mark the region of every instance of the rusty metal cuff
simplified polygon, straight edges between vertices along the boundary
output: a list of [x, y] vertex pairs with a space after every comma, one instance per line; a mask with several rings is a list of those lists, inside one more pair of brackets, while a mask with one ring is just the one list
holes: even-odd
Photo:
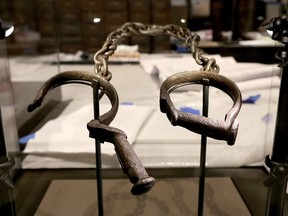
[[99, 75], [92, 72], [82, 71], [66, 71], [58, 74], [52, 77], [45, 82], [39, 90], [35, 98], [31, 104], [27, 107], [28, 112], [32, 112], [36, 108], [41, 106], [42, 102], [49, 91], [61, 85], [75, 83], [84, 84], [92, 86], [93, 81], [97, 81], [100, 86], [100, 90], [106, 94], [110, 101], [112, 106], [110, 110], [106, 113], [98, 117], [99, 121], [104, 124], [109, 125], [116, 115], [119, 106], [119, 102], [118, 95], [115, 89], [112, 84], [103, 77]]
[[[231, 80], [219, 74], [207, 71], [185, 71], [173, 75], [166, 79], [161, 86], [160, 91], [160, 108], [161, 112], [166, 113], [167, 116], [172, 125], [176, 126], [176, 125], [184, 127], [189, 130], [199, 134], [205, 135], [212, 138], [227, 141], [228, 145], [233, 145], [235, 141], [237, 135], [239, 124], [236, 118], [240, 110], [242, 103], [242, 98], [241, 93], [239, 89], [235, 83]], [[226, 113], [224, 121], [220, 120], [214, 120], [210, 118], [180, 111], [181, 110], [176, 109], [170, 97], [170, 93], [174, 90], [182, 86], [193, 84], [206, 84], [207, 80], [209, 80], [209, 85], [217, 88], [223, 91], [230, 96], [233, 101], [233, 107]]]

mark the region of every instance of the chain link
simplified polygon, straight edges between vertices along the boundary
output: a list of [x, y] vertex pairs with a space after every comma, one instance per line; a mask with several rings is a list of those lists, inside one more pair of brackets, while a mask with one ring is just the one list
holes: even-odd
[[133, 35], [148, 35], [152, 36], [161, 35], [167, 35], [172, 36], [184, 42], [187, 47], [189, 48], [196, 63], [202, 66], [201, 70], [207, 70], [219, 73], [219, 67], [216, 63], [215, 59], [210, 59], [202, 55], [203, 51], [200, 49], [198, 47], [200, 40], [200, 36], [196, 34], [191, 32], [188, 28], [184, 28], [173, 24], [163, 26], [157, 25], [146, 25], [141, 23], [133, 22], [132, 23], [128, 22], [123, 25], [119, 28], [109, 34], [101, 49], [95, 53], [94, 57], [95, 67], [95, 72], [98, 73], [107, 79], [109, 76], [111, 80], [111, 73], [108, 72], [108, 68], [107, 63], [109, 56], [113, 55], [117, 48], [117, 45], [127, 38]]

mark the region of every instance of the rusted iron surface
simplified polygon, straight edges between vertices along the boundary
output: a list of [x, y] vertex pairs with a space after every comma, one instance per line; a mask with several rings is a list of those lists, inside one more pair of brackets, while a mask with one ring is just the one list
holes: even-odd
[[114, 144], [117, 155], [122, 168], [129, 178], [130, 182], [134, 184], [133, 188], [131, 190], [131, 194], [138, 195], [148, 192], [155, 184], [155, 179], [149, 176], [146, 171], [127, 139], [126, 134], [119, 129], [108, 126], [113, 120], [117, 113], [119, 105], [119, 99], [116, 91], [112, 84], [103, 77], [98, 74], [84, 71], [67, 71], [58, 74], [52, 77], [44, 83], [38, 92], [33, 102], [28, 107], [28, 111], [31, 112], [35, 109], [40, 106], [47, 93], [54, 88], [65, 84], [74, 83], [89, 85], [96, 81], [99, 82], [100, 90], [107, 95], [111, 103], [111, 109], [105, 113], [88, 123], [88, 128], [90, 132], [90, 137], [98, 139], [102, 142], [106, 141]]
[[137, 195], [145, 193], [149, 191], [153, 187], [155, 183], [155, 179], [149, 176], [147, 172], [136, 154], [133, 149], [130, 143], [128, 142], [126, 134], [121, 130], [107, 125], [101, 124], [99, 120], [93, 120], [88, 123], [87, 127], [90, 132], [90, 137], [98, 139], [102, 142], [109, 142], [113, 144], [124, 173], [126, 173], [129, 178], [130, 182], [134, 184], [131, 190], [131, 194]]
[[111, 108], [108, 112], [98, 118], [104, 124], [109, 125], [116, 115], [118, 110], [119, 102], [117, 91], [115, 89], [112, 84], [103, 77], [93, 72], [81, 71], [65, 71], [67, 72], [62, 72], [54, 76], [49, 79], [42, 85], [33, 101], [28, 107], [28, 112], [32, 112], [34, 110], [38, 107], [40, 107], [44, 98], [50, 90], [62, 85], [72, 83], [76, 83], [83, 84], [91, 86], [93, 81], [99, 81], [100, 89], [103, 93], [107, 95], [111, 103]]
[[[187, 71], [175, 74], [166, 79], [163, 83], [160, 90], [160, 108], [161, 112], [166, 113], [168, 118], [172, 125], [177, 126], [175, 125], [181, 126], [191, 131], [216, 139], [222, 140], [226, 140], [229, 145], [234, 145], [237, 134], [239, 124], [236, 118], [241, 108], [242, 102], [242, 98], [241, 93], [239, 89], [234, 82], [227, 78], [219, 74], [213, 72], [207, 71]], [[206, 84], [217, 88], [223, 91], [231, 97], [233, 101], [233, 106], [227, 113], [224, 120], [214, 120], [207, 117], [202, 116], [180, 111], [181, 110], [176, 109], [170, 97], [170, 93], [177, 88], [186, 85], [190, 85], [192, 84]]]
[[111, 55], [113, 55], [116, 50], [118, 45], [124, 40], [134, 35], [145, 35], [149, 36], [166, 35], [173, 37], [184, 43], [191, 52], [194, 59], [197, 64], [202, 66], [201, 70], [205, 70], [207, 68], [207, 64], [213, 71], [219, 72], [219, 68], [215, 61], [208, 58], [203, 55], [203, 50], [199, 49], [198, 47], [200, 40], [200, 36], [195, 33], [191, 32], [188, 28], [181, 27], [177, 25], [170, 24], [166, 25], [159, 25], [153, 24], [149, 25], [137, 22], [127, 22], [120, 27], [109, 34], [106, 39], [101, 49], [96, 52], [94, 56], [95, 68], [95, 73], [101, 73], [101, 75], [105, 77], [109, 75], [108, 72], [108, 60]]

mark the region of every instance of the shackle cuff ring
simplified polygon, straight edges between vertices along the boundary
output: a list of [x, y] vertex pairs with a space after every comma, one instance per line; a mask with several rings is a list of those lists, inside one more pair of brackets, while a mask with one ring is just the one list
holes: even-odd
[[[189, 130], [215, 139], [227, 141], [227, 145], [234, 145], [238, 131], [239, 124], [236, 118], [241, 108], [242, 102], [241, 92], [235, 83], [231, 80], [219, 74], [208, 71], [185, 71], [172, 75], [163, 82], [160, 89], [160, 108], [161, 112], [166, 113], [167, 116], [172, 125], [177, 126], [181, 126]], [[223, 91], [230, 96], [233, 101], [233, 107], [226, 113], [224, 120], [214, 120], [210, 118], [181, 111], [176, 109], [170, 97], [170, 93], [174, 90], [182, 86], [193, 84], [199, 84], [206, 85], [209, 79], [209, 85], [213, 86]]]

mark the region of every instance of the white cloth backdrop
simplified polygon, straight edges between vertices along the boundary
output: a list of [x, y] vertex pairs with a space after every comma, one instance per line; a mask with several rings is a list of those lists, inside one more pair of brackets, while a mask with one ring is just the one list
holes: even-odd
[[[120, 102], [127, 102], [131, 105], [121, 105], [117, 116], [111, 125], [123, 130], [127, 135], [129, 140], [145, 167], [187, 167], [199, 165], [200, 151], [200, 135], [191, 132], [181, 127], [173, 127], [163, 113], [159, 109], [159, 86], [168, 76], [181, 71], [190, 70], [194, 71], [200, 68], [190, 55], [142, 55], [139, 65], [108, 65], [113, 76], [111, 82], [119, 93]], [[262, 164], [265, 156], [271, 151], [278, 98], [278, 90], [280, 83], [280, 69], [275, 65], [269, 65], [254, 63], [238, 63], [231, 57], [213, 56], [220, 67], [220, 73], [234, 80], [242, 92], [244, 100], [251, 96], [260, 95], [259, 99], [253, 104], [243, 104], [238, 118], [240, 125], [238, 136], [234, 146], [229, 146], [223, 141], [208, 139], [207, 156], [207, 167], [229, 167], [250, 166]], [[76, 168], [95, 167], [95, 149], [94, 140], [88, 137], [88, 132], [86, 125], [93, 117], [91, 90], [88, 86], [72, 85], [64, 85], [62, 89], [62, 101], [72, 100], [59, 118], [49, 120], [40, 130], [35, 133], [35, 138], [29, 141], [24, 151], [27, 156], [23, 162], [23, 168], [31, 169], [44, 168]], [[41, 57], [41, 59], [10, 59], [12, 77], [12, 81], [44, 81], [57, 72], [57, 67], [47, 64], [49, 58]], [[210, 95], [209, 117], [223, 121], [225, 113], [232, 107], [232, 102], [229, 96], [211, 86]], [[202, 95], [200, 89], [194, 87], [186, 91], [173, 93], [173, 101], [177, 107], [189, 107], [201, 111]], [[120, 166], [117, 160], [114, 149], [112, 144], [104, 143], [102, 147], [104, 168], [114, 168]], [[61, 65], [60, 70], [83, 70], [94, 71], [94, 65]], [[102, 113], [109, 107], [109, 101], [105, 98], [101, 103]]]

